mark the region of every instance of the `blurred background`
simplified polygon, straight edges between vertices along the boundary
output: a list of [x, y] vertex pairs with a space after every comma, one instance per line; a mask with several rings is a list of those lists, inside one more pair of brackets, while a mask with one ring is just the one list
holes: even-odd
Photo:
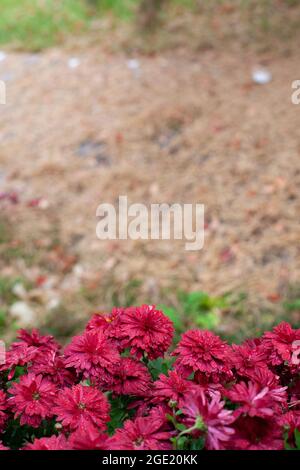
[[[300, 1], [294, 0], [0, 0], [0, 79], [6, 83], [7, 103], [0, 110], [0, 337], [9, 340], [15, 336], [17, 328], [37, 326], [64, 341], [79, 330], [93, 312], [104, 312], [116, 305], [158, 304], [174, 322], [178, 333], [193, 325], [213, 330], [230, 340], [241, 341], [245, 336], [254, 335], [284, 319], [299, 327], [300, 307], [300, 105], [291, 104], [292, 82], [300, 78]], [[206, 205], [205, 244], [203, 251], [185, 252], [184, 241], [101, 241], [96, 238], [96, 207], [103, 202], [117, 203], [119, 195], [127, 195], [130, 203], [202, 203]]]

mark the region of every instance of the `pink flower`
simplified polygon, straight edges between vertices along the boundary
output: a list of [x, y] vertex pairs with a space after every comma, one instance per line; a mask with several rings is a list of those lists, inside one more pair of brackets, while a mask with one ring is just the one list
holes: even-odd
[[57, 416], [58, 421], [61, 421], [62, 425], [72, 430], [76, 430], [80, 426], [92, 424], [102, 430], [106, 430], [106, 424], [109, 420], [109, 404], [104, 394], [95, 388], [84, 386], [80, 384], [74, 386], [70, 389], [66, 388], [59, 395], [56, 401], [56, 405], [53, 409], [53, 413]]
[[181, 409], [184, 415], [184, 422], [188, 428], [196, 427], [195, 432], [201, 432], [205, 437], [205, 447], [210, 450], [219, 450], [225, 448], [225, 444], [231, 437], [234, 432], [233, 428], [229, 426], [234, 422], [234, 418], [232, 411], [224, 409], [224, 403], [221, 399], [220, 395], [216, 392], [212, 397], [208, 398], [203, 390], [200, 386], [199, 389], [193, 391], [186, 395], [184, 402], [181, 407]]
[[69, 446], [67, 440], [64, 435], [60, 434], [62, 435], [56, 436], [54, 435], [50, 437], [41, 438], [39, 439], [35, 439], [32, 444], [27, 444], [23, 449], [23, 450], [27, 450], [50, 451], [54, 451], [69, 450]]
[[1, 441], [0, 442], [0, 451], [11, 450], [9, 448], [3, 445]]
[[116, 393], [120, 395], [126, 395], [145, 396], [149, 390], [152, 381], [151, 376], [146, 366], [140, 362], [134, 359], [130, 358], [121, 358], [120, 362], [116, 368], [111, 378], [111, 381], [107, 384], [109, 389]]
[[286, 387], [277, 388], [270, 392], [269, 387], [259, 385], [250, 381], [248, 383], [242, 382], [235, 385], [227, 392], [227, 395], [232, 402], [242, 404], [235, 412], [236, 415], [247, 414], [251, 417], [256, 417], [267, 418], [273, 416], [275, 412], [281, 412], [281, 409], [278, 405], [286, 402], [287, 399], [286, 394]]
[[106, 337], [103, 331], [94, 329], [79, 336], [75, 336], [65, 350], [65, 361], [66, 367], [74, 367], [77, 373], [83, 373], [85, 378], [99, 379], [109, 372], [113, 372], [116, 365], [119, 363], [120, 359], [118, 351], [114, 348], [112, 344]]
[[34, 427], [38, 427], [43, 419], [51, 418], [54, 415], [52, 409], [57, 390], [54, 384], [46, 378], [41, 375], [30, 374], [21, 376], [19, 383], [14, 383], [8, 392], [12, 395], [8, 400], [9, 403], [16, 417], [20, 417], [20, 421], [21, 425], [28, 425]]
[[70, 435], [69, 440], [69, 445], [72, 450], [107, 450], [107, 444], [108, 436], [102, 433], [90, 423], [88, 422], [79, 426], [75, 432]]
[[108, 450], [171, 450], [172, 447], [170, 439], [173, 434], [168, 431], [162, 430], [162, 422], [160, 418], [153, 415], [148, 417], [139, 417], [132, 421], [130, 420], [125, 421], [123, 428], [117, 430], [112, 438], [108, 442]]
[[150, 360], [162, 357], [170, 346], [173, 338], [174, 328], [172, 323], [161, 311], [157, 310], [151, 305], [143, 305], [140, 307], [133, 307], [127, 308], [123, 314], [118, 318], [121, 338], [123, 347], [131, 349], [131, 354], [135, 355], [140, 359], [145, 353]]
[[230, 351], [228, 345], [217, 336], [210, 331], [196, 330], [190, 330], [183, 334], [181, 340], [173, 354], [177, 356], [174, 366], [176, 368], [186, 376], [190, 375], [193, 372], [200, 371], [208, 374], [221, 373], [230, 374], [230, 368], [228, 364], [229, 352]]

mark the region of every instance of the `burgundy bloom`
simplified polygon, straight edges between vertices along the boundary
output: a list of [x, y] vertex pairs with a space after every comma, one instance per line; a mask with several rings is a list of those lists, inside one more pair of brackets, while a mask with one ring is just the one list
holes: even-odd
[[161, 374], [158, 380], [154, 383], [154, 387], [152, 393], [154, 402], [169, 401], [174, 402], [172, 403], [180, 408], [180, 406], [187, 393], [193, 388], [193, 384], [189, 381], [185, 380], [176, 370], [174, 371], [169, 371], [168, 376]]
[[289, 323], [283, 322], [274, 328], [272, 332], [267, 332], [264, 334], [262, 344], [269, 358], [269, 363], [274, 366], [282, 364], [286, 362], [293, 367], [292, 358], [294, 351], [294, 342], [300, 340], [300, 329], [292, 329]]
[[50, 451], [54, 451], [69, 450], [69, 446], [67, 440], [64, 435], [60, 434], [62, 435], [56, 436], [54, 435], [50, 437], [41, 438], [39, 439], [35, 439], [32, 444], [27, 444], [23, 449], [23, 450], [27, 450]]
[[28, 346], [23, 343], [14, 342], [11, 346], [9, 350], [7, 351], [5, 364], [0, 365], [0, 371], [10, 370], [8, 375], [8, 379], [11, 380], [14, 376], [16, 366], [24, 366], [27, 364], [32, 362], [36, 357], [38, 353], [38, 349], [32, 346]]
[[76, 378], [76, 374], [66, 368], [66, 362], [63, 356], [59, 356], [55, 351], [51, 351], [43, 355], [39, 355], [30, 367], [28, 368], [29, 372], [36, 374], [42, 374], [47, 377], [57, 385], [61, 387], [68, 386], [74, 384]]
[[145, 396], [149, 390], [152, 381], [151, 376], [146, 366], [140, 362], [134, 359], [130, 358], [121, 358], [121, 360], [114, 372], [108, 385], [109, 389], [120, 395], [126, 395]]
[[37, 329], [33, 329], [31, 333], [23, 329], [21, 329], [18, 335], [18, 339], [19, 339], [21, 344], [25, 344], [28, 346], [32, 346], [38, 348], [42, 352], [53, 351], [57, 351], [60, 349], [60, 345], [54, 340], [53, 336], [48, 335], [42, 336]]
[[172, 437], [172, 433], [168, 431], [162, 430], [162, 420], [154, 415], [146, 417], [137, 417], [134, 421], [129, 420], [125, 421], [123, 428], [117, 430], [112, 438], [108, 442], [108, 450], [171, 450], [172, 448], [170, 438]]
[[103, 377], [103, 375], [114, 370], [120, 359], [118, 351], [113, 346], [111, 342], [107, 340], [102, 330], [90, 330], [79, 336], [75, 336], [65, 350], [65, 359], [66, 367], [74, 367], [77, 373], [83, 373], [85, 378], [99, 379]]
[[242, 404], [235, 412], [236, 415], [247, 414], [251, 417], [256, 417], [267, 418], [272, 416], [277, 412], [281, 412], [281, 408], [279, 405], [286, 402], [286, 387], [281, 387], [270, 391], [269, 387], [259, 385], [250, 381], [247, 384], [243, 382], [234, 385], [227, 393], [227, 395], [232, 402]]
[[183, 334], [181, 340], [173, 354], [177, 356], [177, 357], [174, 367], [187, 376], [193, 372], [200, 371], [208, 374], [221, 373], [230, 374], [230, 368], [227, 362], [229, 355], [229, 346], [217, 336], [210, 331], [198, 330], [190, 330]]
[[0, 432], [3, 430], [5, 422], [7, 418], [7, 416], [5, 412], [7, 408], [7, 398], [5, 393], [1, 390], [0, 391]]
[[157, 310], [151, 305], [143, 305], [140, 307], [133, 307], [127, 308], [118, 320], [120, 333], [122, 342], [124, 348], [130, 348], [132, 354], [139, 358], [146, 354], [150, 360], [162, 357], [170, 346], [173, 338], [174, 328], [172, 323], [161, 311]]
[[232, 345], [232, 349], [231, 356], [232, 365], [240, 376], [252, 377], [253, 373], [254, 373], [259, 369], [267, 370], [266, 358], [267, 358], [266, 352], [259, 346], [250, 341], [247, 341], [241, 345]]
[[79, 384], [74, 386], [70, 389], [66, 388], [59, 395], [56, 401], [56, 405], [53, 410], [53, 414], [57, 415], [57, 419], [61, 422], [63, 426], [71, 430], [75, 430], [80, 426], [92, 424], [102, 430], [106, 430], [106, 424], [109, 420], [109, 404], [104, 394], [95, 388]]
[[232, 439], [227, 446], [228, 449], [239, 450], [283, 450], [283, 440], [281, 427], [277, 424], [275, 420], [265, 419], [258, 417], [241, 416], [234, 422], [234, 427], [235, 433]]
[[29, 373], [30, 374], [21, 376], [19, 383], [14, 383], [8, 392], [12, 395], [8, 400], [9, 403], [16, 417], [20, 417], [20, 421], [21, 425], [29, 425], [33, 427], [38, 427], [43, 419], [51, 418], [54, 415], [52, 409], [57, 390], [54, 384], [46, 378], [41, 375], [36, 375]]
[[300, 411], [295, 410], [297, 411], [289, 411], [283, 415], [279, 418], [278, 422], [287, 432], [287, 440], [288, 442], [291, 446], [295, 447], [295, 430], [296, 430], [300, 431]]
[[200, 386], [198, 390], [194, 390], [187, 395], [181, 409], [184, 415], [184, 422], [188, 428], [195, 427], [195, 431], [205, 436], [205, 447], [210, 450], [217, 450], [224, 449], [226, 443], [231, 437], [234, 432], [233, 428], [229, 426], [234, 422], [234, 417], [231, 411], [224, 408], [224, 403], [221, 399], [220, 395], [216, 392], [212, 397], [208, 398]]
[[0, 366], [0, 371], [12, 369], [9, 375], [9, 380], [13, 378], [16, 365], [17, 366], [24, 366], [32, 363], [37, 357], [54, 351], [58, 351], [60, 347], [56, 341], [54, 340], [52, 336], [43, 336], [34, 328], [31, 333], [21, 329], [18, 336], [19, 341], [13, 343], [6, 355], [6, 361], [4, 365]]
[[82, 425], [80, 425], [75, 432], [72, 433], [69, 438], [69, 445], [72, 450], [107, 450], [107, 444], [108, 436], [102, 433], [89, 422]]

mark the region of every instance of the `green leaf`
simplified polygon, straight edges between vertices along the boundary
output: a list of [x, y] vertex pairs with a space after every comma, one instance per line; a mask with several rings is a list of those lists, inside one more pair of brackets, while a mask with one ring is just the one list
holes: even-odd
[[164, 314], [173, 322], [174, 326], [177, 331], [182, 331], [183, 329], [182, 318], [181, 320], [180, 315], [178, 311], [173, 308], [167, 306], [162, 304], [163, 305], [158, 305], [157, 308], [163, 311]]

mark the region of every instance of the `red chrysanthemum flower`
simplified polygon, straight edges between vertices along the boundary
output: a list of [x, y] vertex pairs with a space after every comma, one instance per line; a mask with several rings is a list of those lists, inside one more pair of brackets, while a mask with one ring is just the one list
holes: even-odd
[[154, 387], [152, 392], [153, 398], [153, 402], [158, 403], [162, 401], [172, 402], [180, 408], [182, 401], [185, 397], [188, 392], [192, 389], [194, 385], [190, 381], [186, 380], [176, 371], [169, 371], [168, 376], [161, 374], [158, 380], [154, 383]]
[[[299, 342], [300, 338], [300, 329], [293, 329], [287, 322], [283, 322], [274, 328], [272, 332], [266, 332], [263, 336], [262, 345], [268, 355], [268, 361], [272, 366], [276, 366], [287, 362], [291, 366], [295, 366], [292, 362], [292, 357], [293, 357], [295, 341]], [[298, 346], [299, 349], [299, 343]]]
[[7, 397], [4, 391], [0, 390], [0, 433], [3, 429], [4, 425], [7, 418], [6, 410], [7, 408]]
[[247, 414], [251, 417], [256, 417], [267, 418], [272, 416], [276, 413], [282, 413], [281, 405], [286, 403], [287, 399], [286, 390], [287, 387], [281, 387], [270, 391], [269, 387], [259, 385], [250, 381], [247, 384], [243, 382], [234, 385], [227, 393], [228, 398], [234, 403], [239, 403], [241, 406], [235, 411], [235, 415], [239, 416], [241, 414]]
[[66, 437], [60, 433], [59, 437], [54, 435], [50, 437], [48, 437], [37, 439], [34, 440], [33, 443], [25, 445], [23, 449], [23, 450], [46, 451], [54, 451], [69, 450], [70, 448], [67, 441]]
[[52, 408], [57, 391], [55, 386], [52, 382], [40, 375], [34, 376], [36, 375], [28, 373], [30, 374], [21, 376], [19, 383], [14, 383], [12, 387], [8, 391], [11, 396], [8, 401], [16, 417], [20, 417], [20, 421], [21, 425], [29, 425], [33, 427], [38, 427], [43, 419], [49, 418], [53, 416]]
[[56, 384], [61, 387], [69, 386], [75, 383], [76, 378], [76, 374], [66, 368], [66, 362], [63, 356], [59, 356], [55, 351], [51, 351], [43, 355], [39, 355], [35, 360], [32, 365], [28, 367], [29, 372], [36, 374], [42, 374], [47, 377]]
[[74, 367], [77, 373], [82, 373], [85, 378], [91, 378], [96, 380], [101, 378], [108, 372], [113, 372], [114, 368], [118, 363], [120, 359], [118, 351], [114, 348], [112, 344], [101, 330], [92, 330], [90, 331], [86, 331], [83, 335], [75, 336], [65, 350], [65, 359], [66, 367]]
[[107, 450], [107, 444], [108, 436], [102, 433], [90, 423], [86, 423], [78, 427], [76, 431], [71, 434], [69, 438], [69, 445], [72, 450]]
[[38, 357], [53, 351], [58, 351], [60, 347], [55, 341], [52, 336], [43, 336], [34, 328], [31, 333], [30, 333], [25, 330], [20, 330], [18, 337], [19, 341], [13, 343], [6, 355], [6, 361], [4, 365], [0, 366], [0, 370], [7, 370], [11, 369], [9, 376], [9, 380], [13, 378], [16, 366], [24, 366], [31, 363], [38, 358]]
[[171, 450], [172, 448], [171, 441], [172, 433], [162, 429], [162, 420], [154, 415], [146, 417], [139, 417], [132, 421], [130, 420], [125, 421], [123, 428], [117, 430], [112, 438], [108, 442], [108, 450]]
[[193, 372], [199, 371], [209, 374], [230, 374], [231, 372], [228, 364], [229, 352], [229, 346], [217, 336], [210, 331], [198, 330], [190, 330], [183, 334], [182, 338], [173, 354], [174, 355], [178, 356], [174, 365], [175, 369], [176, 368], [186, 376], [190, 375]]
[[44, 336], [40, 334], [38, 330], [34, 329], [30, 332], [23, 329], [19, 330], [18, 338], [21, 343], [38, 348], [40, 352], [57, 351], [60, 349], [60, 345], [54, 340], [53, 336], [47, 335]]
[[57, 419], [61, 422], [63, 426], [71, 430], [75, 430], [80, 426], [84, 426], [90, 423], [102, 430], [106, 430], [106, 424], [109, 420], [109, 404], [104, 394], [95, 388], [79, 384], [72, 387], [71, 389], [65, 388], [56, 400], [56, 405], [53, 410], [53, 414], [57, 415]]
[[195, 432], [205, 436], [205, 447], [210, 450], [217, 450], [224, 449], [226, 443], [231, 437], [234, 432], [233, 428], [230, 426], [234, 421], [234, 417], [232, 411], [224, 409], [224, 403], [221, 399], [220, 394], [216, 392], [209, 399], [203, 390], [200, 386], [199, 389], [191, 391], [186, 397], [181, 407], [181, 409], [184, 415], [184, 422], [188, 428], [195, 427]]
[[278, 423], [280, 424], [287, 433], [287, 441], [291, 446], [296, 447], [295, 438], [295, 430], [296, 430], [300, 431], [300, 411], [296, 410], [294, 411], [289, 411], [283, 415], [279, 417]]
[[120, 335], [122, 342], [124, 348], [130, 348], [132, 354], [140, 358], [145, 354], [152, 360], [163, 356], [171, 344], [174, 332], [174, 328], [172, 323], [161, 311], [157, 310], [151, 305], [143, 305], [140, 307], [128, 307], [118, 319]]
[[267, 357], [266, 353], [261, 346], [257, 346], [253, 341], [247, 341], [240, 345], [232, 345], [232, 349], [231, 356], [232, 365], [240, 376], [252, 377], [253, 373], [255, 373], [259, 369], [267, 370], [267, 366], [266, 361]]
[[109, 382], [105, 387], [108, 388], [112, 391], [120, 395], [126, 395], [145, 396], [149, 390], [152, 381], [151, 376], [146, 366], [140, 362], [134, 359], [130, 358], [121, 358], [120, 362], [116, 368]]
[[275, 420], [265, 419], [258, 417], [240, 416], [234, 423], [233, 428], [234, 426], [235, 433], [231, 441], [227, 445], [227, 449], [238, 450], [283, 450], [283, 445], [282, 430]]

